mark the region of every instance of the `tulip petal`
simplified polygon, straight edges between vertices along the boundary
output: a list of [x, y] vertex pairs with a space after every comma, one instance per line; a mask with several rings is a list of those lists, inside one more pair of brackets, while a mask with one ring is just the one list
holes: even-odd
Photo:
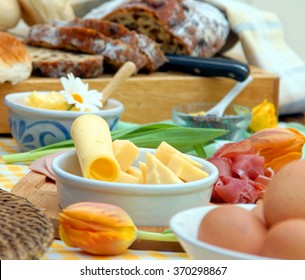
[[72, 204], [60, 213], [60, 219], [59, 234], [64, 243], [71, 247], [76, 247], [80, 248], [86, 252], [93, 254], [104, 255], [116, 255], [124, 252], [135, 241], [137, 234], [137, 230], [133, 222], [127, 213], [121, 208], [114, 205], [100, 203], [86, 202]]
[[257, 153], [265, 158], [265, 167], [270, 167], [276, 172], [285, 165], [290, 162], [296, 160], [300, 159], [302, 155], [302, 151], [305, 141], [305, 136], [297, 130], [293, 128], [271, 128], [267, 129], [264, 129], [257, 132], [248, 138], [251, 141], [255, 151]]
[[275, 171], [273, 172], [278, 172], [282, 167], [293, 161], [295, 161], [301, 159], [302, 155], [302, 153], [294, 152], [292, 152], [276, 158], [266, 164], [266, 167], [270, 167]]

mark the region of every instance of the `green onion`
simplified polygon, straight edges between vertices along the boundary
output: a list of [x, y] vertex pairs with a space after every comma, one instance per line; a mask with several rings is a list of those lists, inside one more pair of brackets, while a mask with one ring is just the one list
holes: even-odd
[[[182, 152], [192, 153], [201, 157], [205, 156], [204, 146], [210, 144], [215, 139], [227, 133], [229, 131], [222, 129], [196, 128], [188, 127], [182, 127], [167, 123], [150, 123], [152, 124], [140, 125], [136, 125], [132, 127], [120, 129], [111, 132], [113, 142], [115, 139], [125, 139], [129, 140], [139, 147], [148, 148], [157, 148], [160, 143], [164, 141], [171, 145]], [[37, 159], [52, 153], [62, 150], [74, 148], [74, 144], [72, 139], [48, 145], [28, 152], [4, 155], [2, 157], [5, 163], [30, 162]]]

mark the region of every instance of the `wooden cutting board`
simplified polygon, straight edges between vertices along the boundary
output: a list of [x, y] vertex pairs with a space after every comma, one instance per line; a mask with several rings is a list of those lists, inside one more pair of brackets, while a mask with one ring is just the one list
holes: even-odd
[[[59, 214], [61, 210], [59, 206], [56, 186], [55, 183], [44, 175], [32, 171], [23, 177], [19, 181], [13, 188], [11, 192], [16, 195], [26, 198], [35, 206], [40, 208], [44, 210], [46, 214], [51, 220], [54, 226], [55, 232], [55, 238], [60, 239], [58, 231], [59, 223]], [[168, 251], [173, 252], [184, 252], [181, 246], [178, 242], [161, 242], [155, 241], [137, 240], [131, 245], [130, 249], [142, 250]], [[139, 229], [149, 231], [157, 232], [161, 232], [165, 230], [165, 227], [138, 227]]]
[[[231, 90], [237, 81], [231, 79], [218, 77], [211, 78], [195, 76], [179, 73], [161, 73], [157, 72], [150, 74], [139, 74], [130, 78], [114, 93], [112, 97], [122, 102], [125, 108], [125, 110], [121, 117], [122, 122], [123, 121], [141, 124], [171, 119], [172, 108], [176, 105], [193, 102], [217, 102], [223, 98], [225, 94]], [[239, 95], [234, 101], [237, 104], [244, 105], [251, 108], [259, 104], [265, 99], [273, 103], [277, 109], [278, 105], [279, 77], [252, 66], [250, 66], [253, 81]], [[8, 111], [3, 101], [6, 95], [10, 93], [29, 91], [57, 91], [62, 89], [60, 79], [32, 77], [25, 81], [16, 85], [8, 83], [0, 84], [0, 133], [4, 134], [10, 132], [8, 121]], [[113, 76], [108, 75], [104, 75], [100, 77], [92, 79], [84, 79], [84, 82], [88, 83], [90, 89], [96, 89], [102, 91]]]

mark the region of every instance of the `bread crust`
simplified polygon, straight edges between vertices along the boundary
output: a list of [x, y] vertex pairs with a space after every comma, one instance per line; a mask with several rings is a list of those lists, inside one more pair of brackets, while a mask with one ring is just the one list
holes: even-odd
[[69, 20], [75, 17], [74, 12], [71, 5], [70, 0], [47, 0], [49, 1], [41, 0], [18, 0], [21, 10], [21, 16], [24, 21], [30, 26], [36, 24], [48, 23], [53, 20]]
[[225, 44], [230, 29], [228, 21], [222, 13], [216, 8], [206, 3], [192, 0], [113, 0], [102, 4], [97, 8], [88, 13], [84, 18], [96, 18], [105, 19], [116, 22], [125, 26], [129, 29], [137, 31], [137, 32], [148, 36], [161, 45], [162, 50], [168, 53], [185, 54], [200, 57], [210, 57], [217, 53]]
[[93, 29], [78, 27], [70, 27], [52, 26], [48, 24], [39, 24], [31, 27], [25, 42], [30, 45], [56, 49], [70, 50], [92, 54], [96, 54], [103, 55], [106, 63], [115, 69], [120, 68], [126, 61], [133, 61], [139, 70], [145, 66], [147, 62], [146, 58], [139, 50], [135, 49], [119, 40], [115, 40], [107, 37]]
[[119, 40], [139, 50], [147, 59], [147, 63], [144, 68], [149, 72], [154, 72], [162, 65], [167, 61], [167, 59], [164, 54], [159, 45], [145, 35], [137, 33], [128, 29], [122, 25], [107, 20], [93, 19], [88, 19], [76, 18], [70, 21], [57, 21], [53, 22], [52, 26], [78, 27], [93, 29], [107, 37], [112, 39]]
[[28, 78], [31, 74], [32, 68], [31, 57], [28, 51], [23, 43], [18, 39], [14, 36], [8, 33], [0, 31], [0, 84], [7, 81], [15, 84], [24, 80]]
[[57, 50], [53, 50], [45, 48], [28, 47], [32, 57], [32, 61], [33, 67], [32, 75], [39, 76], [56, 78], [63, 77], [67, 76], [67, 74], [72, 73], [75, 77], [86, 78], [92, 78], [100, 76], [103, 72], [104, 69], [103, 64], [104, 57], [100, 55], [93, 55], [78, 53], [68, 52]]

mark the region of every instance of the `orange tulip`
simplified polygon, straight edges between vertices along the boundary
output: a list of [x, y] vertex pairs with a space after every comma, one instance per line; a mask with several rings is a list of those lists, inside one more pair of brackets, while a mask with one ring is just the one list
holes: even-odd
[[133, 222], [127, 213], [122, 209], [114, 205], [88, 202], [84, 202], [71, 205], [65, 209], [63, 211], [60, 215], [60, 222], [59, 231], [60, 237], [68, 246], [80, 248], [86, 252], [99, 255], [115, 255], [123, 253], [135, 240], [137, 231]]
[[266, 168], [270, 167], [276, 172], [280, 170], [284, 166], [290, 162], [301, 159], [302, 155], [302, 149], [305, 142], [305, 136], [297, 130], [293, 128], [267, 128], [258, 131], [249, 137], [252, 143], [254, 149], [259, 155], [264, 156], [265, 160], [265, 166]]
[[82, 202], [73, 204], [64, 209], [60, 216], [59, 234], [61, 239], [67, 246], [80, 248], [85, 252], [97, 255], [117, 255], [125, 252], [136, 239], [162, 241], [178, 241], [173, 233], [163, 233], [149, 232], [138, 230], [135, 226], [129, 215], [125, 211], [119, 207], [111, 204], [88, 202]]

